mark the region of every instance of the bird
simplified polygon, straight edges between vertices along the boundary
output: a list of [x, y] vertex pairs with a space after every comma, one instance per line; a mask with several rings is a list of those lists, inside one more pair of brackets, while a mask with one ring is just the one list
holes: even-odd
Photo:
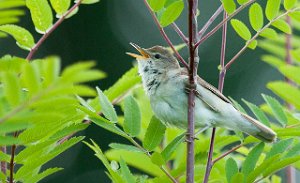
[[[138, 64], [138, 72], [142, 79], [143, 88], [150, 100], [151, 107], [156, 117], [166, 125], [174, 126], [180, 128], [187, 129], [188, 109], [188, 92], [190, 92], [188, 88], [188, 70], [180, 66], [178, 61], [170, 50], [165, 47], [159, 46], [154, 46], [150, 48], [143, 48], [134, 43], [129, 43], [140, 53], [137, 54], [129, 52], [125, 53], [135, 58]], [[197, 76], [195, 90], [195, 128], [202, 128], [219, 127], [241, 131], [258, 139], [265, 142], [274, 142], [276, 139], [276, 133], [270, 128], [234, 107], [231, 101], [226, 97], [217, 89], [213, 86], [205, 81], [201, 77]]]

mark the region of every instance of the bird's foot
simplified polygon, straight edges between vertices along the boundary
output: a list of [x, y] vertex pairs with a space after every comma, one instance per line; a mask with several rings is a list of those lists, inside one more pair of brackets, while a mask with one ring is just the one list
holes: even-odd
[[190, 143], [194, 140], [198, 140], [200, 139], [194, 136], [191, 136], [191, 133], [187, 132], [186, 133], [186, 137], [185, 142]]
[[197, 92], [196, 87], [198, 85], [194, 84], [190, 84], [188, 81], [186, 84], [185, 82], [185, 93], [189, 94], [190, 92], [194, 92], [196, 94], [195, 92]]

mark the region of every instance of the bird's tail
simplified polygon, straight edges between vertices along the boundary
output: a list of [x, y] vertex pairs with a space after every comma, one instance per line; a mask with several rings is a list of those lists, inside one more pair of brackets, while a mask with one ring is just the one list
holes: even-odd
[[254, 132], [248, 133], [248, 134], [253, 136], [265, 142], [274, 142], [276, 139], [276, 133], [271, 129], [260, 122], [245, 114], [241, 113], [242, 117], [244, 117], [244, 118], [258, 129], [258, 132]]

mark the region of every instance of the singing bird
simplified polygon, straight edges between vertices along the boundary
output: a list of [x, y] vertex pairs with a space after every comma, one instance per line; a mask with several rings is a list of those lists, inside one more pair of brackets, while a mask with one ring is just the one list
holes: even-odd
[[[181, 68], [177, 60], [169, 50], [161, 46], [156, 46], [146, 49], [142, 48], [134, 43], [129, 43], [141, 54], [127, 53], [138, 61], [138, 71], [141, 76], [144, 89], [148, 96], [149, 96], [152, 109], [156, 117], [164, 123], [181, 128], [187, 128], [188, 110], [188, 99], [187, 88], [188, 80], [188, 73], [186, 68]], [[224, 127], [229, 129], [241, 131], [257, 138], [265, 142], [273, 142], [276, 138], [276, 134], [273, 130], [249, 116], [241, 112], [232, 105], [231, 101], [214, 87], [198, 76], [197, 79], [195, 93], [195, 128], [214, 127]]]

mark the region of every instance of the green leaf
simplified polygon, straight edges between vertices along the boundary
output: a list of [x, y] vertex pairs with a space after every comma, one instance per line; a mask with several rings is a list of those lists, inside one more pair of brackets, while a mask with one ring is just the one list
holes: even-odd
[[164, 10], [159, 20], [160, 24], [164, 27], [165, 27], [174, 22], [180, 15], [184, 7], [184, 5], [183, 1], [175, 1], [175, 2], [168, 6], [165, 11]]
[[8, 101], [11, 106], [17, 106], [21, 101], [21, 86], [17, 73], [8, 72], [4, 72], [3, 74], [2, 72], [2, 82], [4, 90], [4, 95]]
[[41, 77], [39, 72], [39, 68], [37, 68], [37, 65], [33, 64], [25, 64], [23, 68], [22, 79], [24, 82], [24, 84], [28, 91], [29, 96], [31, 97], [39, 91], [41, 87]]
[[132, 136], [133, 137], [138, 136], [141, 130], [141, 114], [139, 106], [135, 99], [131, 96], [129, 96], [125, 98], [124, 103], [124, 124], [123, 124], [125, 132]]
[[254, 50], [257, 46], [258, 43], [257, 40], [252, 40], [248, 46], [248, 48], [253, 49]]
[[242, 5], [248, 2], [250, 0], [237, 0], [238, 4]]
[[53, 8], [57, 14], [57, 18], [59, 18], [66, 13], [70, 6], [71, 2], [71, 0], [50, 0], [50, 2]]
[[152, 10], [156, 12], [162, 9], [163, 8], [166, 1], [167, 0], [148, 0], [150, 6]]
[[163, 150], [161, 153], [161, 154], [165, 161], [168, 161], [171, 157], [172, 155], [180, 144], [185, 140], [185, 134], [186, 133], [182, 134], [173, 139]]
[[267, 19], [270, 21], [276, 17], [279, 11], [280, 7], [281, 0], [268, 0], [267, 3], [265, 11]]
[[83, 4], [93, 4], [101, 1], [99, 0], [84, 0], [80, 3]]
[[252, 183], [254, 182], [256, 178], [258, 178], [260, 174], [269, 167], [280, 158], [281, 155], [279, 154], [276, 155], [268, 159], [263, 161], [262, 164], [261, 164], [254, 169], [254, 171], [250, 172], [247, 177], [246, 180], [247, 183]]
[[244, 177], [247, 177], [249, 173], [251, 173], [254, 169], [259, 158], [264, 148], [264, 142], [263, 144], [262, 142], [257, 145], [250, 151], [243, 164], [242, 171], [241, 171], [244, 175]]
[[290, 79], [300, 85], [300, 67], [298, 67], [291, 65], [286, 65], [281, 67], [280, 66], [279, 70], [284, 76]]
[[101, 106], [101, 110], [105, 117], [111, 121], [111, 122], [116, 123], [118, 122], [118, 119], [117, 114], [113, 106], [106, 96], [103, 93], [97, 86], [96, 88], [98, 93], [99, 101]]
[[121, 158], [120, 161], [120, 168], [122, 176], [123, 179], [128, 183], [132, 183], [136, 182], [135, 178], [130, 171], [125, 161]]
[[38, 182], [48, 176], [61, 170], [63, 170], [63, 168], [49, 168], [47, 169], [41, 173], [38, 174], [32, 177], [31, 177], [24, 182], [32, 182], [30, 183]]
[[229, 158], [226, 162], [225, 168], [226, 172], [226, 176], [227, 180], [228, 183], [232, 182], [231, 180], [234, 175], [238, 173], [239, 169], [238, 171], [238, 166], [236, 162], [233, 158]]
[[269, 28], [266, 28], [262, 30], [261, 33], [259, 33], [260, 36], [271, 39], [277, 39], [278, 37], [278, 36], [277, 32], [273, 29]]
[[294, 139], [285, 139], [287, 140], [282, 140], [274, 144], [271, 149], [266, 155], [266, 159], [270, 159], [269, 158], [274, 156], [278, 154], [284, 153], [288, 147], [292, 144], [293, 140]]
[[274, 115], [277, 120], [284, 126], [287, 124], [287, 118], [281, 105], [276, 99], [270, 96], [263, 94], [262, 95], [263, 97], [266, 102], [271, 108]]
[[285, 156], [284, 157], [284, 158], [288, 158], [292, 157], [297, 156], [300, 154], [300, 143], [298, 143], [296, 144], [288, 150]]
[[294, 7], [297, 2], [297, 0], [284, 0], [284, 7], [287, 11], [288, 10]]
[[167, 127], [163, 124], [162, 124], [160, 120], [159, 120], [154, 116], [153, 116], [147, 128], [147, 130], [144, 138], [143, 145], [147, 150], [151, 151], [155, 149], [160, 143], [163, 138], [166, 128]]
[[134, 146], [125, 144], [116, 143], [113, 143], [109, 144], [109, 148], [110, 147], [114, 149], [123, 150], [134, 152], [144, 152], [143, 150]]
[[30, 32], [25, 29], [21, 27], [20, 26], [7, 24], [8, 25], [4, 25], [0, 26], [0, 31], [2, 31], [6, 33], [11, 35], [16, 41], [18, 46], [23, 49], [27, 50], [31, 50], [34, 46], [35, 45], [33, 36], [32, 36]]
[[273, 26], [284, 32], [284, 33], [291, 34], [292, 32], [291, 28], [287, 22], [281, 19], [275, 21], [272, 23], [272, 27]]
[[21, 144], [21, 143], [20, 139], [16, 138], [17, 137], [7, 136], [0, 136], [0, 146], [8, 146], [16, 144], [15, 145]]
[[234, 183], [243, 182], [244, 178], [244, 175], [242, 173], [238, 173], [234, 175], [231, 180], [231, 183]]
[[222, 3], [225, 10], [228, 14], [232, 14], [236, 9], [236, 5], [234, 1], [232, 0], [222, 0]]
[[38, 33], [44, 34], [51, 28], [53, 21], [52, 11], [50, 5], [49, 5], [47, 0], [26, 0], [26, 4], [30, 11], [33, 22]]
[[290, 52], [292, 56], [293, 59], [296, 59], [294, 60], [300, 62], [300, 49], [294, 49], [296, 50], [291, 50]]
[[161, 166], [165, 164], [165, 161], [161, 154], [157, 152], [155, 152], [151, 155], [151, 159], [152, 163], [157, 164], [155, 165]]
[[285, 65], [285, 62], [277, 57], [272, 55], [263, 55], [261, 58], [261, 60], [267, 63], [276, 68], [280, 67]]
[[17, 123], [0, 123], [0, 135], [9, 133], [25, 129], [31, 126], [28, 122], [23, 122], [21, 121]]
[[240, 111], [241, 112], [245, 114], [247, 114], [247, 113], [243, 107], [235, 100], [233, 98], [229, 97], [229, 98], [232, 102], [234, 107]]
[[270, 127], [270, 125], [269, 121], [267, 117], [261, 109], [254, 104], [247, 101], [243, 99], [242, 99], [243, 101], [250, 109], [255, 115], [258, 119], [258, 120], [267, 126]]
[[89, 118], [97, 125], [111, 132], [126, 138], [128, 138], [127, 134], [124, 132], [114, 124], [104, 119], [99, 118], [101, 117], [96, 118], [94, 117]]
[[296, 136], [300, 136], [300, 129], [298, 128], [282, 128], [284, 129], [280, 129], [276, 130], [277, 135], [280, 137], [289, 137]]
[[[43, 63], [42, 67], [43, 83], [45, 86], [49, 86], [51, 84], [55, 81], [59, 79], [60, 70], [61, 66], [61, 61], [58, 57], [54, 56], [49, 56], [51, 57], [47, 57], [41, 61]], [[35, 62], [34, 60], [33, 62]]]
[[289, 16], [294, 20], [300, 22], [300, 12], [299, 11], [295, 11], [288, 14], [288, 16]]
[[263, 19], [264, 19], [263, 15], [263, 11], [261, 7], [258, 3], [254, 3], [253, 6], [252, 4], [249, 10], [249, 15], [250, 23], [252, 27], [255, 31], [259, 31], [263, 26]]
[[235, 19], [232, 19], [231, 22], [231, 24], [233, 28], [240, 37], [247, 41], [251, 39], [251, 34], [249, 30], [245, 24], [239, 20]]

